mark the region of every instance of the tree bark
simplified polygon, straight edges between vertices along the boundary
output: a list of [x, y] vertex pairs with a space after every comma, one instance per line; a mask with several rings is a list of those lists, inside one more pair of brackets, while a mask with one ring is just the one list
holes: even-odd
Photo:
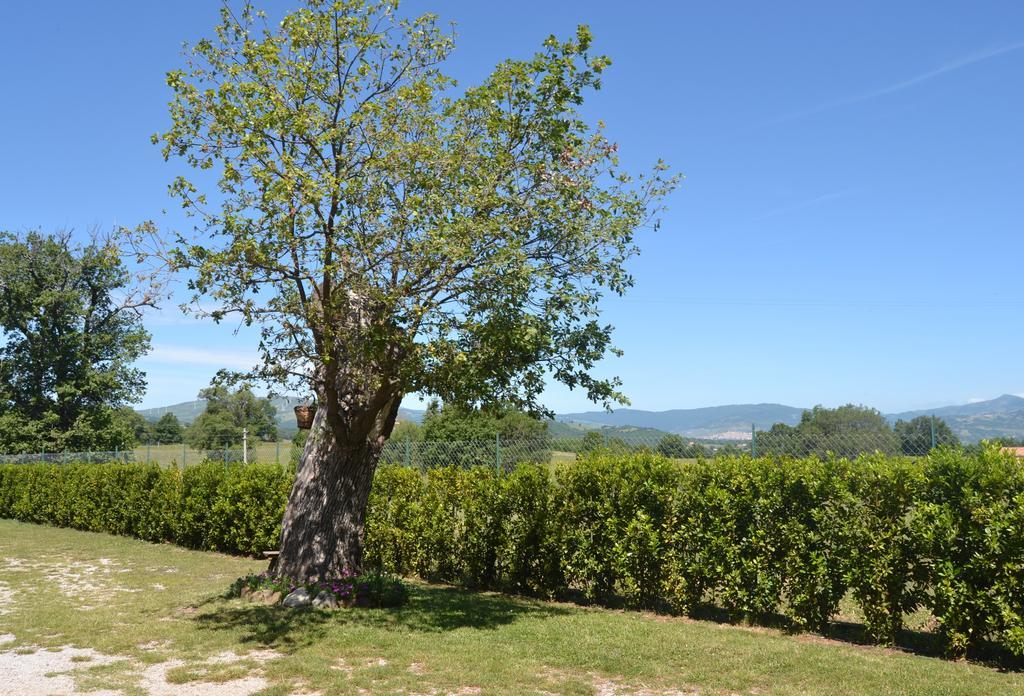
[[373, 422], [369, 432], [344, 429], [340, 434], [329, 422], [328, 408], [323, 405], [317, 410], [289, 497], [283, 520], [280, 552], [269, 567], [272, 574], [300, 580], [326, 580], [342, 576], [346, 572], [361, 572], [366, 508], [373, 477], [382, 448], [394, 425], [400, 399], [394, 397], [376, 417], [357, 419]]

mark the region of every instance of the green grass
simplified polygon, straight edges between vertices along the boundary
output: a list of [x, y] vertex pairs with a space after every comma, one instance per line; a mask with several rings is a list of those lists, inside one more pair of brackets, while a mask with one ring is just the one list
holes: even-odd
[[[183, 461], [186, 465], [197, 464], [208, 456], [219, 459], [223, 456], [223, 449], [202, 451], [193, 449], [190, 445], [176, 444], [164, 444], [160, 445], [141, 445], [134, 448], [133, 457], [134, 462], [155, 463], [165, 467], [175, 465], [180, 467]], [[268, 463], [287, 463], [291, 454], [291, 441], [283, 440], [277, 443], [257, 441], [250, 444], [249, 451], [249, 460], [253, 462]], [[241, 445], [228, 447], [229, 459], [240, 459], [242, 455]]]
[[[1023, 675], [979, 665], [754, 628], [518, 599], [414, 582], [409, 605], [397, 610], [344, 610], [335, 613], [268, 608], [221, 596], [235, 577], [264, 568], [262, 562], [103, 535], [0, 521], [0, 610], [0, 634], [11, 633], [17, 638], [3, 646], [0, 662], [16, 659], [16, 652], [76, 645], [123, 659], [110, 663], [80, 659], [76, 672], [80, 688], [119, 688], [140, 694], [141, 675], [147, 667], [177, 659], [165, 677], [170, 683], [223, 682], [258, 673], [269, 681], [265, 694], [285, 694], [305, 688], [323, 693], [460, 693], [511, 694], [669, 693], [878, 694], [988, 694], [1024, 692]], [[210, 662], [208, 658], [229, 651], [241, 656], [234, 662]]]

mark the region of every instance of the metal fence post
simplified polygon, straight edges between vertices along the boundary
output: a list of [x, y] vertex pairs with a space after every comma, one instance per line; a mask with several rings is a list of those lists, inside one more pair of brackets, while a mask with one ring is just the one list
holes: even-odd
[[181, 465], [183, 470], [187, 465], [186, 458], [186, 445], [183, 441], [182, 446], [182, 460]]
[[275, 463], [280, 465], [280, 440], [275, 440]]
[[407, 437], [405, 441], [404, 452], [404, 466], [407, 467], [411, 466], [411, 440]]
[[227, 467], [228, 461], [228, 446], [226, 442], [223, 449], [223, 462], [226, 470]]
[[151, 445], [152, 444], [147, 441], [146, 452], [146, 465], [150, 464], [151, 456]]
[[936, 439], [936, 419], [934, 415], [932, 415], [930, 424], [931, 430], [931, 449], [935, 449], [937, 444]]
[[495, 452], [496, 454], [495, 463], [496, 461], [496, 471], [500, 476], [501, 470], [501, 447], [500, 434], [496, 434], [495, 444], [496, 448]]
[[120, 458], [119, 453], [119, 449], [116, 445], [114, 451], [114, 460], [115, 462], [119, 462]]
[[756, 427], [753, 422], [751, 425], [751, 450], [752, 458], [757, 458], [757, 446]]

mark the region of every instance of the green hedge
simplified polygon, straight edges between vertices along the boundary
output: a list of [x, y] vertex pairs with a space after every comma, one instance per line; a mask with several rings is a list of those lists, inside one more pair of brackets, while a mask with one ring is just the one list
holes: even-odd
[[524, 466], [505, 476], [488, 469], [438, 469], [421, 476], [417, 470], [382, 468], [373, 488], [367, 531], [367, 559], [387, 571], [481, 588], [584, 599], [598, 603], [693, 613], [708, 607], [723, 608], [735, 616], [761, 618], [782, 614], [796, 627], [820, 631], [836, 616], [840, 600], [849, 593], [863, 611], [868, 634], [880, 643], [893, 642], [906, 614], [923, 607], [935, 616], [938, 634], [948, 653], [959, 656], [989, 640], [1015, 654], [1024, 656], [1024, 468], [1011, 456], [989, 449], [972, 453], [944, 449], [917, 460], [876, 455], [850, 460], [721, 458], [682, 465], [652, 454], [598, 454], [558, 468], [553, 479], [542, 466]]
[[207, 463], [182, 469], [163, 469], [156, 465], [112, 464], [42, 464], [0, 465], [0, 517], [133, 537], [156, 542], [172, 542], [186, 547], [252, 555], [277, 547], [281, 519], [292, 478], [290, 471], [275, 465], [228, 465]]
[[[840, 599], [849, 593], [862, 609], [869, 634], [880, 643], [893, 641], [906, 613], [925, 607], [936, 617], [938, 633], [950, 655], [961, 655], [985, 641], [994, 641], [1017, 655], [1024, 655], [1024, 471], [1015, 459], [992, 449], [969, 453], [943, 449], [917, 460], [876, 456], [850, 460], [721, 458], [682, 465], [652, 454], [619, 455], [599, 453], [555, 471], [531, 464], [501, 475], [489, 467], [417, 470], [385, 465], [376, 473], [367, 524], [366, 559], [384, 571], [480, 588], [581, 599], [599, 603], [691, 613], [713, 605], [740, 617], [783, 614], [797, 627], [821, 631], [836, 614]], [[138, 464], [0, 465], [0, 516], [251, 555], [275, 546], [292, 473], [276, 466], [206, 464], [179, 471]]]

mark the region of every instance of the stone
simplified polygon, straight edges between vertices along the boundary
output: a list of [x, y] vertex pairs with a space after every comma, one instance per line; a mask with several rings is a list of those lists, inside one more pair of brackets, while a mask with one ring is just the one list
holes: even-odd
[[282, 594], [280, 591], [276, 591], [269, 589], [263, 589], [252, 592], [250, 596], [250, 601], [268, 606], [278, 604], [281, 600]]
[[286, 596], [283, 603], [285, 607], [296, 608], [302, 608], [310, 606], [313, 598], [310, 595], [304, 588], [298, 588]]
[[337, 609], [339, 605], [337, 599], [332, 593], [326, 591], [322, 591], [313, 599], [312, 606], [315, 608], [332, 610]]

